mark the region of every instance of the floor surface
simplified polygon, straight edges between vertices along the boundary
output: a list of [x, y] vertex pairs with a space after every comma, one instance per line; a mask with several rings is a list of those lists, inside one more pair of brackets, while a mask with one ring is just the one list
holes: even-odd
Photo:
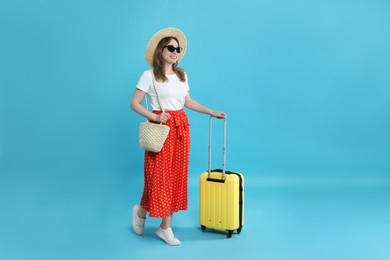
[[92, 178], [79, 178], [65, 175], [56, 176], [48, 174], [39, 178], [30, 174], [9, 175], [4, 177], [0, 187], [0, 204], [1, 208], [0, 225], [0, 259], [172, 259], [262, 259], [266, 260], [345, 259], [390, 260], [390, 187], [386, 185], [301, 186], [286, 182], [282, 184], [266, 184], [259, 180], [251, 185], [247, 180], [245, 188], [245, 223], [241, 234], [234, 234], [231, 239], [227, 239], [224, 233], [208, 230], [204, 233], [200, 230], [198, 218], [198, 186], [196, 176], [191, 177], [189, 191], [189, 210], [174, 214], [173, 227], [176, 236], [183, 242], [179, 247], [168, 246], [153, 234], [159, 223], [158, 219], [147, 219], [144, 237], [138, 237], [130, 227], [132, 205], [138, 202], [142, 191], [142, 183], [135, 182], [130, 176], [124, 176]]

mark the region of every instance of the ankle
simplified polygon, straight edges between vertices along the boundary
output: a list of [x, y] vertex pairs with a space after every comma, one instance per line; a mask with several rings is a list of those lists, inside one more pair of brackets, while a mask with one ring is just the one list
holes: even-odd
[[141, 219], [146, 219], [146, 212], [144, 212], [140, 213], [141, 210], [142, 212], [141, 208], [141, 206], [137, 212], [137, 216]]

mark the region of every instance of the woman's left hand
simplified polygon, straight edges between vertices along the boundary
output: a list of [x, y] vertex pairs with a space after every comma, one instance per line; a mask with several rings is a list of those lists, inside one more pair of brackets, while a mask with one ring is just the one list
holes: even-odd
[[215, 117], [219, 119], [226, 119], [227, 117], [227, 115], [223, 112], [217, 111], [213, 111], [211, 115], [211, 116]]

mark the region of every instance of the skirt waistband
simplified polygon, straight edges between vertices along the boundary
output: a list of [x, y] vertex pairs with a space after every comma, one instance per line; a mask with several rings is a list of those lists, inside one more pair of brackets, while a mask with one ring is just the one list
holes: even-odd
[[[183, 135], [185, 133], [183, 132], [188, 130], [189, 128], [189, 124], [187, 116], [183, 109], [179, 109], [181, 110], [166, 110], [165, 112], [171, 115], [171, 116], [167, 122], [166, 125], [176, 128], [178, 131], [178, 136], [180, 140]], [[154, 110], [153, 113], [157, 114], [161, 114], [163, 112], [159, 110]]]
[[[178, 110], [165, 110], [165, 113], [172, 114], [176, 114], [185, 113], [184, 110], [185, 109], [182, 109]], [[160, 114], [163, 112], [160, 110], [153, 110], [152, 112], [156, 114]]]

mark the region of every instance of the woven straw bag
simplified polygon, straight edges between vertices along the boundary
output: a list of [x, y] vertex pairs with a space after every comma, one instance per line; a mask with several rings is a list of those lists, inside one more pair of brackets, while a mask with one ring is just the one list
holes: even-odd
[[[148, 121], [140, 123], [139, 128], [139, 144], [142, 149], [153, 152], [160, 152], [162, 148], [169, 133], [170, 129], [167, 125], [152, 123]], [[153, 85], [156, 92], [159, 105], [161, 110], [164, 112], [158, 92], [156, 87], [156, 83], [154, 77], [152, 69], [151, 72], [153, 81]], [[145, 95], [146, 106], [148, 110], [147, 100]]]
[[160, 152], [167, 137], [169, 133], [170, 129], [168, 126], [160, 124], [156, 124], [148, 122], [142, 122], [144, 123], [140, 123], [139, 130], [139, 144], [142, 149], [153, 152]]

